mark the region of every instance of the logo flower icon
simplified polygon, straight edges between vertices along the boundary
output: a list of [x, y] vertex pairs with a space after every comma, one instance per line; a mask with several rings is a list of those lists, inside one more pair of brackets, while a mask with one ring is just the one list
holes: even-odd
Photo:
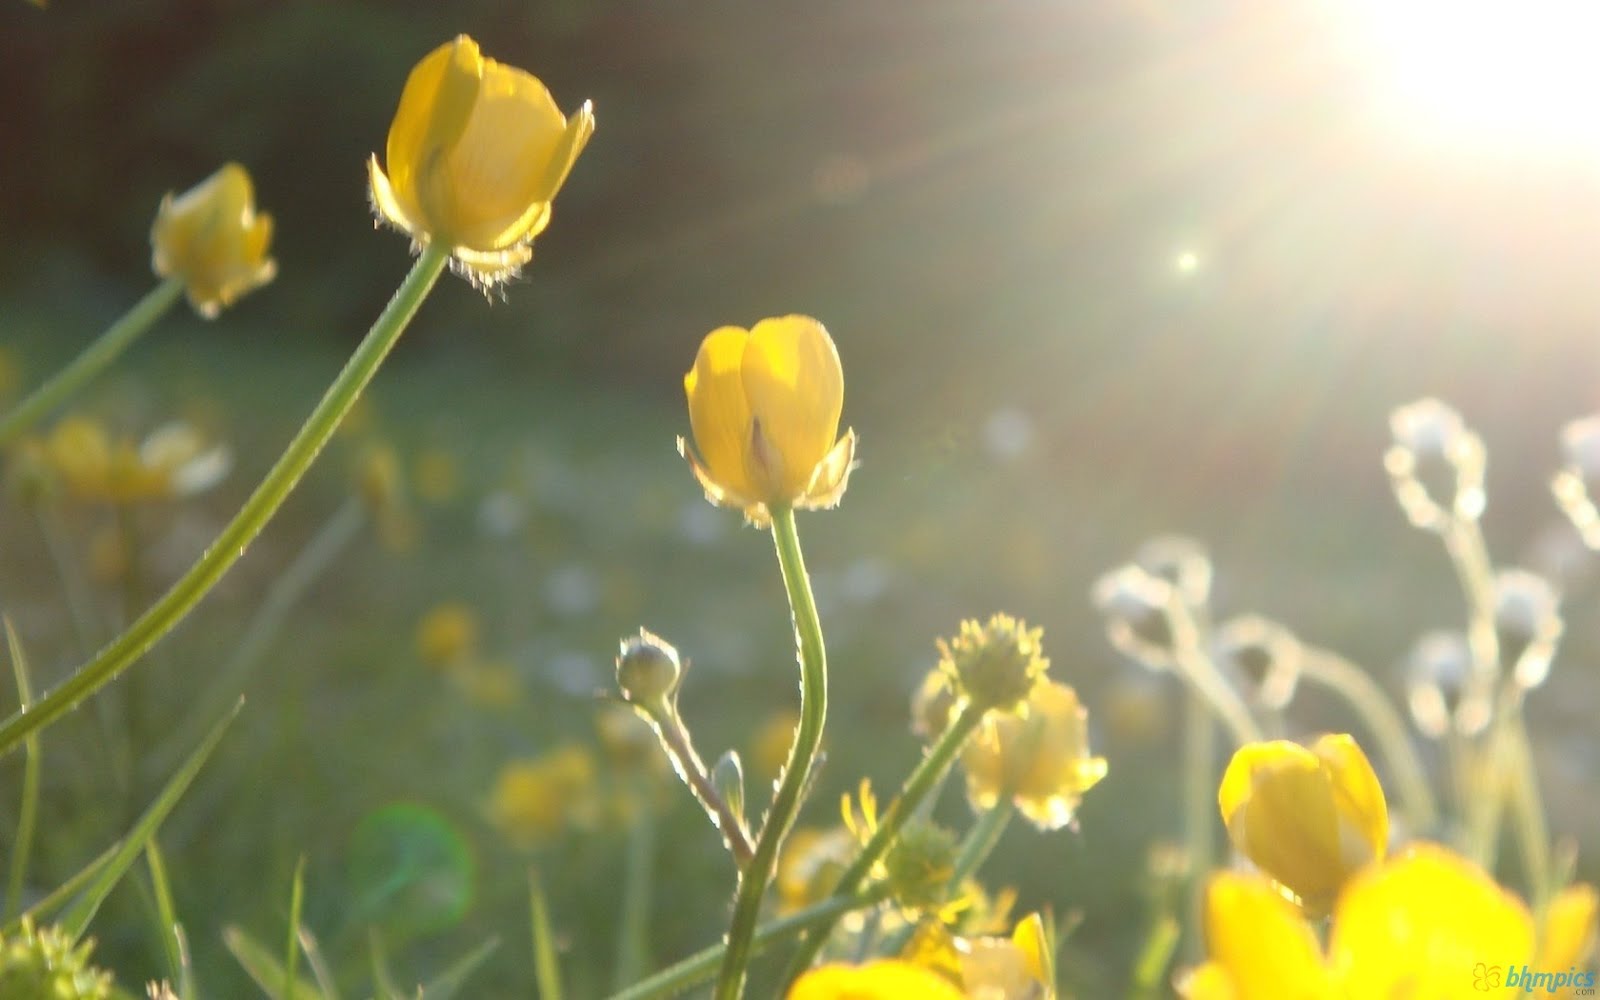
[[1499, 965], [1490, 966], [1480, 962], [1474, 966], [1474, 988], [1480, 991], [1486, 992], [1501, 985], [1502, 970]]

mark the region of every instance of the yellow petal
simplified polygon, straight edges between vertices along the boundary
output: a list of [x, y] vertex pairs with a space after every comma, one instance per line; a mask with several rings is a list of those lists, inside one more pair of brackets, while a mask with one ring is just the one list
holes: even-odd
[[733, 496], [754, 501], [765, 499], [757, 490], [746, 470], [746, 456], [751, 430], [751, 411], [746, 399], [741, 369], [749, 335], [747, 330], [732, 326], [716, 329], [702, 341], [694, 366], [684, 379], [692, 431], [706, 479]]
[[842, 370], [835, 345], [822, 324], [809, 317], [794, 315], [760, 321], [751, 329], [743, 366], [744, 392], [767, 449], [754, 457], [771, 491], [764, 500], [791, 503], [803, 497], [817, 467], [834, 446], [843, 398]]
[[543, 84], [527, 72], [485, 59], [481, 85], [465, 129], [445, 159], [439, 182], [441, 201], [448, 205], [447, 222], [454, 243], [476, 250], [497, 250], [535, 236], [548, 216], [548, 199], [544, 196], [545, 174], [566, 133], [566, 121]]
[[1184, 974], [1177, 981], [1176, 988], [1179, 995], [1187, 1000], [1239, 1000], [1239, 995], [1227, 970], [1217, 963], [1209, 962]]
[[[1285, 1000], [1289, 998], [1321, 998], [1331, 996], [1330, 984], [1315, 935], [1298, 910], [1263, 879], [1225, 871], [1213, 876], [1206, 891], [1205, 932], [1208, 953], [1213, 963], [1225, 970], [1238, 1000]], [[1382, 994], [1358, 994], [1376, 998]]]
[[1336, 810], [1341, 820], [1341, 857], [1347, 868], [1353, 870], [1374, 860], [1381, 860], [1386, 853], [1389, 831], [1385, 797], [1372, 765], [1349, 734], [1328, 734], [1318, 739], [1311, 748], [1330, 777]]
[[1522, 965], [1533, 960], [1533, 924], [1527, 909], [1477, 867], [1438, 845], [1420, 844], [1385, 864], [1371, 867], [1353, 880], [1338, 901], [1328, 956], [1334, 975], [1348, 997], [1468, 997], [1471, 971], [1480, 962]]
[[1594, 886], [1586, 884], [1574, 884], [1561, 891], [1550, 903], [1544, 915], [1540, 936], [1538, 969], [1557, 973], [1566, 971], [1573, 966], [1583, 967], [1594, 947], [1596, 933], [1597, 911], [1600, 901]]
[[811, 970], [798, 979], [788, 994], [788, 1000], [934, 1000], [964, 1000], [962, 992], [939, 975], [911, 963], [897, 960], [878, 960], [862, 966], [827, 965]]
[[1341, 851], [1340, 824], [1331, 779], [1319, 758], [1307, 749], [1289, 741], [1274, 741], [1243, 746], [1230, 762], [1219, 788], [1219, 804], [1227, 830], [1236, 848], [1269, 875], [1315, 906], [1325, 906], [1349, 874]]
[[420, 190], [429, 182], [425, 174], [438, 175], [440, 162], [466, 131], [482, 76], [482, 58], [475, 41], [463, 35], [435, 49], [420, 61], [408, 76], [388, 137], [385, 160], [389, 182], [405, 215], [417, 220], [434, 233], [439, 222]]
[[415, 203], [408, 200], [408, 204], [402, 204], [399, 195], [380, 166], [376, 155], [369, 157], [369, 191], [374, 211], [385, 221], [421, 242], [427, 242], [427, 233], [418, 217]]

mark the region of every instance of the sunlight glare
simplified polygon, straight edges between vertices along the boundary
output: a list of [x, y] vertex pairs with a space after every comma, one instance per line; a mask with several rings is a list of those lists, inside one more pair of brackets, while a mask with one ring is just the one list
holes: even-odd
[[1381, 75], [1379, 103], [1402, 131], [1509, 150], [1575, 151], [1600, 154], [1600, 118], [1595, 109], [1600, 77], [1600, 2], [1589, 0], [1361, 0], [1352, 6]]

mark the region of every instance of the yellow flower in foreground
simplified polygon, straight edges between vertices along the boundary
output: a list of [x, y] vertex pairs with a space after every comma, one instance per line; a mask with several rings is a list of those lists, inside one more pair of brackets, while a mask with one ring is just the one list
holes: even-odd
[[765, 526], [774, 507], [814, 509], [836, 506], [845, 489], [854, 454], [855, 438], [851, 430], [835, 441], [843, 402], [842, 370], [835, 345], [822, 323], [809, 317], [794, 315], [762, 320], [749, 330], [730, 326], [716, 329], [703, 340], [693, 368], [684, 380], [697, 456], [678, 442], [712, 503], [742, 510], [751, 523]]
[[592, 755], [581, 746], [571, 745], [531, 760], [512, 761], [503, 767], [490, 794], [488, 812], [491, 823], [512, 843], [524, 849], [532, 848], [560, 833], [568, 824], [583, 825], [593, 821], [598, 802], [596, 788], [597, 767]]
[[276, 262], [267, 255], [273, 228], [271, 216], [256, 213], [252, 183], [247, 170], [236, 163], [228, 163], [200, 184], [176, 198], [170, 193], [163, 198], [151, 234], [154, 272], [163, 278], [177, 276], [184, 281], [190, 303], [204, 317], [213, 318], [240, 296], [270, 281], [276, 273]]
[[963, 985], [970, 1000], [1050, 1000], [1055, 996], [1052, 953], [1042, 918], [1036, 913], [1019, 921], [1010, 937], [987, 937], [957, 940], [956, 946]]
[[1575, 883], [1561, 891], [1548, 905], [1540, 928], [1537, 969], [1554, 973], [1566, 972], [1572, 966], [1583, 968], [1594, 948], [1596, 938], [1597, 910], [1600, 906], [1600, 896], [1593, 885]]
[[1346, 880], [1365, 865], [1384, 856], [1389, 832], [1385, 798], [1370, 764], [1350, 735], [1325, 735], [1309, 749], [1286, 740], [1248, 744], [1237, 751], [1224, 774], [1219, 790], [1219, 807], [1234, 846], [1267, 874], [1296, 894], [1314, 912], [1325, 912]]
[[861, 966], [830, 964], [808, 971], [797, 980], [788, 994], [788, 1000], [935, 1000], [966, 1000], [962, 991], [938, 974], [909, 962], [894, 960], [877, 960]]
[[1003, 798], [1010, 797], [1023, 815], [1041, 829], [1054, 830], [1070, 823], [1083, 794], [1101, 780], [1108, 770], [1105, 759], [1089, 755], [1086, 712], [1071, 687], [1048, 681], [1037, 684], [1018, 714], [990, 712], [962, 751], [968, 796], [976, 810], [988, 810]]
[[1179, 990], [1190, 1000], [1436, 1000], [1472, 996], [1474, 968], [1483, 964], [1524, 965], [1533, 955], [1532, 921], [1526, 908], [1474, 865], [1438, 845], [1419, 844], [1388, 862], [1372, 866], [1353, 879], [1338, 900], [1326, 956], [1301, 911], [1282, 897], [1271, 883], [1257, 876], [1226, 872], [1214, 875], [1208, 888], [1205, 927], [1209, 962], [1186, 977]]
[[388, 135], [384, 167], [374, 155], [369, 161], [370, 192], [377, 215], [423, 245], [438, 241], [449, 247], [460, 271], [475, 282], [489, 286], [515, 274], [531, 257], [530, 243], [549, 223], [551, 203], [594, 130], [594, 117], [587, 101], [569, 118], [563, 115], [544, 85], [528, 72], [484, 58], [473, 39], [463, 35], [429, 53], [410, 73]]

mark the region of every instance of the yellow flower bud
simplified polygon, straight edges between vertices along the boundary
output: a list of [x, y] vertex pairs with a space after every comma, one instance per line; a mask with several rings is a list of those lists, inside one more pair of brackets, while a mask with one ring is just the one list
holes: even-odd
[[410, 235], [419, 246], [438, 241], [451, 249], [458, 271], [477, 283], [491, 285], [515, 274], [531, 257], [530, 244], [549, 223], [551, 203], [594, 130], [594, 117], [587, 101], [569, 118], [563, 115], [542, 82], [525, 71], [484, 58], [474, 40], [463, 35], [429, 53], [410, 73], [389, 132], [383, 169], [374, 155], [369, 161], [370, 195], [379, 218]]
[[902, 1000], [913, 997], [923, 1000], [964, 1000], [964, 992], [936, 973], [910, 962], [884, 959], [857, 966], [830, 964], [811, 970], [797, 980], [787, 996], [789, 1000]]
[[246, 169], [235, 163], [228, 163], [207, 179], [177, 198], [171, 192], [163, 198], [152, 230], [153, 270], [162, 278], [177, 276], [184, 281], [188, 298], [197, 312], [211, 319], [244, 294], [270, 281], [276, 273], [276, 262], [267, 255], [273, 228], [271, 216], [256, 213], [251, 179]]
[[766, 525], [773, 507], [815, 509], [836, 506], [845, 489], [854, 454], [855, 437], [850, 430], [836, 441], [843, 396], [842, 370], [835, 345], [822, 323], [809, 317], [794, 315], [762, 320], [749, 330], [729, 326], [712, 331], [702, 343], [693, 368], [684, 379], [697, 455], [689, 452], [680, 438], [679, 446], [712, 503], [742, 510], [751, 524]]
[[1224, 774], [1219, 790], [1220, 811], [1235, 847], [1269, 875], [1301, 898], [1311, 911], [1324, 913], [1348, 878], [1363, 866], [1385, 856], [1389, 830], [1385, 799], [1373, 769], [1352, 737], [1343, 734], [1322, 736], [1310, 749], [1288, 741], [1252, 743], [1238, 749]]
[[1583, 967], [1593, 950], [1596, 940], [1597, 912], [1600, 908], [1600, 896], [1593, 885], [1579, 883], [1568, 886], [1555, 896], [1546, 908], [1540, 928], [1537, 968], [1559, 973], [1573, 966]]
[[968, 796], [976, 810], [988, 810], [1004, 797], [1010, 797], [1021, 813], [1037, 827], [1052, 831], [1070, 823], [1083, 794], [1103, 778], [1107, 769], [1106, 760], [1089, 754], [1086, 713], [1072, 687], [1049, 681], [1038, 683], [1018, 714], [989, 713], [962, 752]]

